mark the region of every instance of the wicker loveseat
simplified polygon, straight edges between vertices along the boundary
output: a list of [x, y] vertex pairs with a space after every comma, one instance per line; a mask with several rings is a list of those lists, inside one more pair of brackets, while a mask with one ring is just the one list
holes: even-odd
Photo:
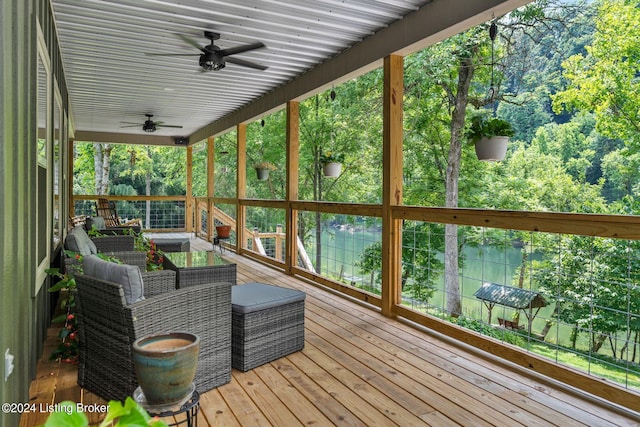
[[[133, 363], [131, 345], [137, 338], [152, 334], [175, 331], [187, 331], [198, 335], [201, 341], [199, 358], [195, 381], [196, 389], [203, 392], [229, 382], [231, 374], [231, 283], [203, 284], [165, 292], [151, 289], [144, 283], [144, 299], [130, 303], [126, 302], [124, 285], [86, 275], [76, 275], [79, 343], [79, 358], [78, 381], [79, 385], [107, 400], [124, 400], [127, 396], [131, 396], [137, 385]], [[93, 257], [85, 257], [83, 268], [85, 272], [93, 270], [86, 265]], [[127, 269], [132, 273], [132, 266], [117, 265], [111, 268]]]

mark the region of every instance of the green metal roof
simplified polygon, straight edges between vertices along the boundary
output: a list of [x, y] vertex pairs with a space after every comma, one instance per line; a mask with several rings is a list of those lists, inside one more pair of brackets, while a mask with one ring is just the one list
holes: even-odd
[[522, 309], [544, 307], [547, 303], [540, 293], [519, 288], [492, 283], [484, 283], [482, 287], [475, 292], [474, 296], [489, 303], [498, 304], [518, 309]]

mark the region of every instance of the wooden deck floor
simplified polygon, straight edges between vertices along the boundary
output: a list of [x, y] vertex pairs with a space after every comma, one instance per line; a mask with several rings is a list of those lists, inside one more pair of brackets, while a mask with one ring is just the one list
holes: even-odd
[[[436, 336], [419, 331], [403, 323], [386, 318], [374, 311], [249, 260], [227, 252], [225, 256], [238, 263], [238, 283], [259, 281], [307, 291], [306, 310], [306, 341], [304, 350], [245, 373], [233, 370], [232, 382], [201, 395], [198, 426], [293, 426], [297, 425], [384, 426], [456, 426], [577, 426], [640, 425], [637, 415], [607, 407], [495, 360], [491, 357], [467, 351]], [[76, 366], [47, 361], [47, 356], [55, 343], [56, 330], [51, 329], [43, 357], [38, 364], [37, 376], [30, 388], [31, 403], [50, 404], [66, 400], [85, 403], [105, 403], [101, 399], [76, 386]], [[47, 414], [23, 414], [20, 426], [34, 426], [43, 422]], [[97, 423], [104, 414], [90, 414], [91, 423]]]

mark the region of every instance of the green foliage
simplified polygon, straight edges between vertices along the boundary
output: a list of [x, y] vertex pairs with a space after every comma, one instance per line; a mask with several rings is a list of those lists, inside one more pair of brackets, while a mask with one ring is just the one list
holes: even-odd
[[[131, 397], [127, 397], [124, 404], [118, 401], [110, 401], [108, 407], [108, 411], [105, 418], [101, 423], [99, 427], [167, 427], [167, 424], [160, 420], [151, 418], [144, 408], [134, 401]], [[65, 401], [56, 406], [56, 411], [49, 415], [43, 427], [89, 427], [87, 416], [82, 412], [78, 412], [76, 403], [69, 401]]]
[[[60, 292], [60, 297], [58, 303], [62, 312], [52, 319], [52, 323], [61, 323], [63, 324], [58, 336], [59, 345], [52, 352], [49, 358], [51, 360], [58, 360], [68, 363], [76, 363], [78, 355], [77, 326], [77, 319], [75, 311], [75, 296], [76, 282], [74, 276], [76, 274], [82, 274], [82, 255], [73, 251], [65, 250], [64, 252], [66, 257], [73, 261], [66, 266], [67, 270], [64, 274], [58, 268], [54, 268], [46, 269], [45, 272], [56, 280], [55, 284], [47, 290], [51, 293]], [[103, 254], [96, 254], [102, 259], [113, 262], [121, 263], [119, 260], [111, 256]]]
[[134, 236], [134, 249], [137, 251], [146, 253], [146, 271], [155, 271], [163, 269], [164, 257], [164, 252], [157, 248], [156, 244], [150, 239], [143, 235], [145, 233], [137, 233], [130, 229], [129, 233]]
[[[573, 345], [579, 333], [586, 332], [590, 334], [591, 352], [598, 352], [604, 341], [603, 337], [626, 331], [640, 331], [640, 320], [632, 316], [628, 316], [627, 312], [636, 313], [640, 312], [640, 288], [628, 285], [627, 281], [621, 283], [619, 277], [626, 277], [630, 283], [640, 283], [640, 264], [635, 257], [629, 257], [624, 254], [631, 252], [636, 253], [640, 248], [640, 242], [578, 236], [563, 235], [555, 245], [572, 250], [548, 253], [543, 260], [534, 264], [534, 280], [540, 284], [540, 291], [553, 297], [557, 305], [556, 316], [559, 321], [574, 326]], [[560, 270], [565, 274], [555, 274]], [[613, 355], [617, 351], [612, 347]]]
[[514, 135], [514, 132], [510, 123], [505, 120], [497, 118], [487, 118], [483, 116], [474, 116], [468, 129], [466, 135], [470, 142], [475, 143], [484, 137], [502, 136], [506, 136], [510, 137]]
[[[422, 302], [428, 302], [433, 295], [445, 266], [439, 257], [444, 247], [441, 226], [436, 224], [405, 222], [402, 235], [403, 240], [402, 261], [402, 292], [412, 299]], [[381, 285], [381, 274], [382, 242], [377, 242], [366, 247], [360, 259], [354, 264], [361, 268], [362, 272], [368, 274], [374, 274], [374, 282]]]
[[327, 151], [320, 154], [319, 159], [321, 164], [325, 164], [334, 162], [337, 163], [343, 163], [345, 158], [344, 153], [328, 151]]
[[609, 0], [601, 2], [596, 23], [596, 31], [590, 45], [586, 47], [586, 53], [579, 53], [563, 62], [564, 76], [569, 83], [565, 90], [552, 96], [554, 109], [558, 113], [565, 109], [572, 110], [589, 111], [595, 113], [598, 131], [604, 136], [622, 139], [636, 151], [640, 149], [640, 81], [638, 77], [638, 63], [640, 63], [640, 25], [640, 5], [638, 1]]
[[57, 268], [51, 268], [44, 271], [58, 281], [47, 290], [51, 293], [60, 292], [60, 297], [58, 301], [60, 307], [61, 313], [56, 316], [52, 319], [52, 323], [62, 323], [63, 325], [58, 334], [58, 346], [51, 352], [49, 360], [59, 360], [68, 363], [76, 363], [78, 355], [77, 326], [77, 319], [75, 313], [75, 294], [76, 282], [74, 276], [75, 273], [81, 273], [81, 268], [82, 256], [78, 253], [71, 251], [65, 250], [65, 256], [75, 260], [78, 266], [69, 266], [67, 272], [63, 273]]
[[494, 327], [482, 321], [466, 317], [449, 318], [449, 320], [453, 323], [465, 328], [475, 331], [483, 335], [495, 338], [510, 344], [518, 346], [524, 346], [525, 342], [526, 342], [524, 337], [516, 331], [511, 331]]

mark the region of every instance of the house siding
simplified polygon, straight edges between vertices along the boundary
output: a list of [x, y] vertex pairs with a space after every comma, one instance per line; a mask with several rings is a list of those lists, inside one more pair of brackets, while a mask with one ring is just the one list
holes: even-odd
[[[48, 0], [5, 0], [0, 3], [0, 95], [2, 99], [0, 106], [0, 180], [2, 187], [0, 199], [0, 350], [3, 354], [8, 350], [15, 356], [13, 373], [5, 380], [5, 363], [1, 363], [0, 402], [5, 403], [29, 402], [29, 384], [35, 376], [36, 363], [42, 353], [44, 340], [51, 315], [51, 296], [46, 290], [46, 284], [34, 295], [36, 255], [36, 202], [35, 187], [37, 162], [35, 144], [36, 137], [37, 41], [37, 21], [41, 22], [43, 33], [51, 63], [51, 71], [59, 83], [64, 108], [68, 111], [66, 90], [61, 60], [58, 53], [53, 16]], [[0, 413], [0, 426], [15, 426], [19, 425], [20, 413]]]

